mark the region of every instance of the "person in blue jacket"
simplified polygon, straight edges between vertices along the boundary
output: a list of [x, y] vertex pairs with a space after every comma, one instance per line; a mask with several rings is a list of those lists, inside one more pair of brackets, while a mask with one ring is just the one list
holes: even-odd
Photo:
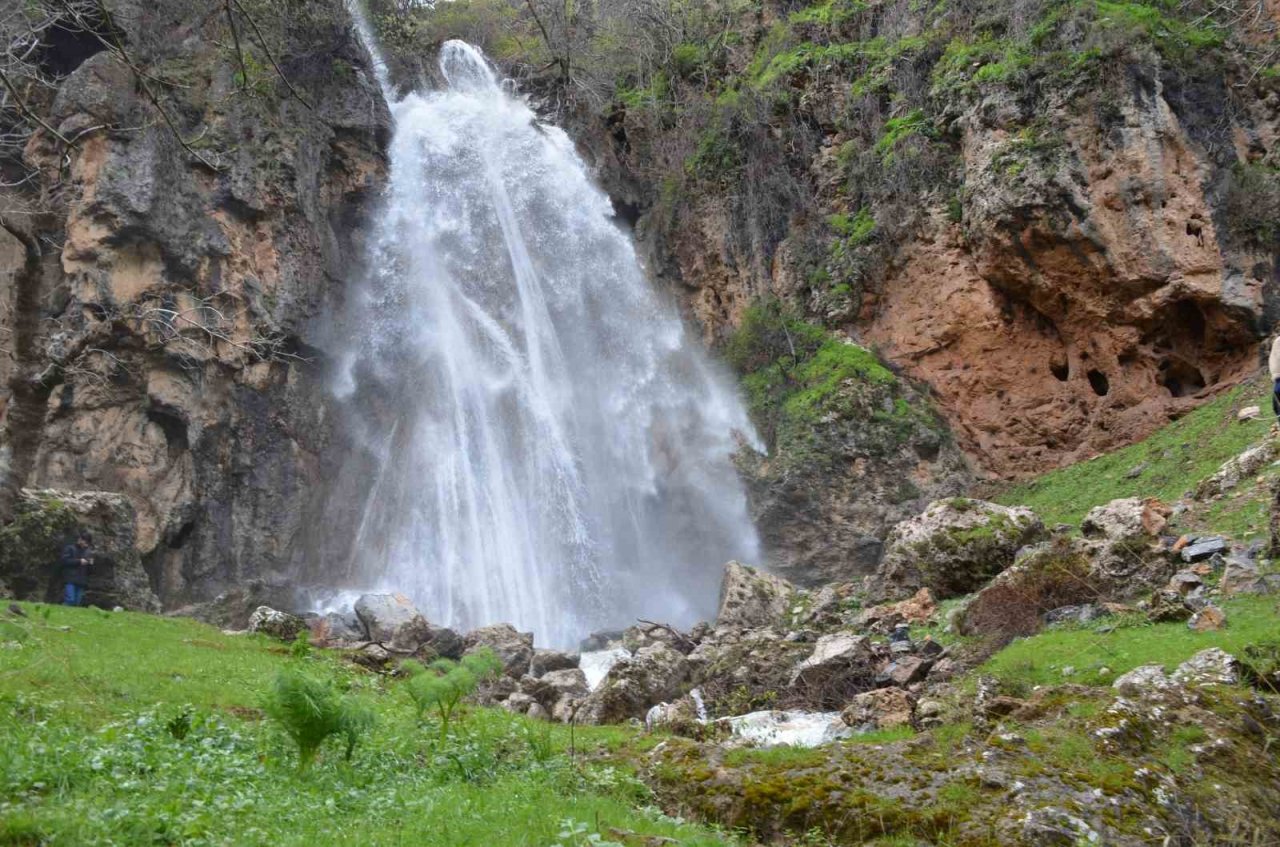
[[86, 587], [88, 583], [89, 569], [93, 566], [94, 558], [91, 533], [86, 530], [82, 530], [78, 533], [76, 542], [65, 546], [62, 551], [60, 559], [65, 584], [64, 605], [78, 606], [82, 604]]

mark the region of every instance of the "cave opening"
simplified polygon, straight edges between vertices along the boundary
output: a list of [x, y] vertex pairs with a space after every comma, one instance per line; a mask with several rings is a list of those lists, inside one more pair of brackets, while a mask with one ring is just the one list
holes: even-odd
[[1177, 398], [1193, 395], [1204, 389], [1208, 383], [1201, 371], [1193, 365], [1185, 360], [1178, 357], [1168, 357], [1159, 362], [1159, 373], [1156, 381], [1167, 390], [1171, 396]]
[[168, 408], [158, 405], [153, 405], [145, 412], [148, 420], [160, 427], [164, 435], [170, 457], [176, 457], [189, 449], [189, 443], [187, 423], [179, 414]]
[[1068, 380], [1070, 375], [1069, 363], [1063, 361], [1051, 360], [1049, 367], [1051, 374], [1059, 381], [1064, 382]]
[[1109, 380], [1105, 373], [1096, 369], [1090, 369], [1087, 373], [1087, 378], [1093, 391], [1097, 396], [1102, 397], [1106, 396], [1109, 392]]
[[100, 19], [89, 21], [90, 29], [68, 20], [64, 19], [46, 30], [34, 55], [35, 64], [46, 74], [58, 78], [66, 77], [90, 58], [106, 49], [103, 38], [111, 32]]

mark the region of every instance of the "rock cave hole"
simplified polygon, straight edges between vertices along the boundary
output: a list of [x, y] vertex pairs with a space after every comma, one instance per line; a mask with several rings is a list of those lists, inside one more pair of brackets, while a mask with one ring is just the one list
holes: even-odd
[[195, 529], [195, 525], [194, 521], [186, 521], [178, 530], [167, 542], [167, 546], [171, 549], [181, 549], [185, 544]]
[[65, 19], [48, 28], [44, 33], [35, 55], [35, 63], [45, 74], [60, 78], [70, 74], [91, 57], [106, 50], [103, 39], [112, 36], [111, 30], [98, 15], [88, 20], [89, 27], [82, 26], [78, 23]]
[[1177, 398], [1193, 395], [1204, 389], [1208, 383], [1201, 371], [1189, 362], [1178, 357], [1167, 357], [1160, 362], [1157, 382], [1165, 388], [1171, 396]]
[[188, 450], [189, 446], [188, 431], [186, 422], [175, 410], [159, 405], [153, 405], [146, 411], [147, 419], [159, 426], [164, 435], [170, 457], [175, 457]]
[[1052, 375], [1059, 381], [1064, 382], [1068, 380], [1070, 375], [1069, 364], [1065, 361], [1052, 360], [1049, 365], [1049, 369]]
[[1097, 396], [1104, 397], [1109, 393], [1109, 380], [1105, 373], [1096, 369], [1090, 369], [1087, 373], [1087, 378], [1093, 391]]

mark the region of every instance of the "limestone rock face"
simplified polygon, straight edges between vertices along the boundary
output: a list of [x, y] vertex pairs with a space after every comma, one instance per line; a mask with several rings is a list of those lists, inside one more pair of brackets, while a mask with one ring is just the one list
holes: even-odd
[[[12, 517], [21, 486], [118, 493], [136, 514], [131, 560], [143, 568], [167, 609], [207, 601], [252, 579], [297, 585], [306, 563], [320, 570], [339, 563], [318, 553], [314, 531], [336, 431], [325, 369], [326, 327], [315, 318], [341, 304], [346, 282], [358, 274], [366, 219], [382, 183], [390, 119], [340, 3], [301, 17], [267, 6], [255, 17], [306, 106], [268, 73], [261, 96], [241, 96], [226, 21], [182, 0], [107, 0], [111, 16], [134, 61], [184, 80], [161, 93], [184, 139], [198, 139], [199, 159], [180, 145], [121, 61], [109, 50], [91, 55], [69, 73], [48, 101], [32, 101], [47, 123], [80, 140], [63, 158], [62, 144], [40, 129], [25, 147], [25, 163], [38, 177], [26, 186], [0, 189], [4, 209], [34, 207], [39, 213], [0, 230], [0, 504], [0, 525]], [[41, 179], [57, 181], [58, 203], [42, 208], [50, 188]]]
[[141, 563], [136, 546], [136, 516], [131, 502], [123, 495], [93, 491], [65, 491], [28, 489], [21, 492], [16, 519], [10, 526], [0, 528], [0, 580], [6, 583], [11, 596], [20, 599], [60, 603], [62, 575], [58, 561], [63, 546], [74, 541], [77, 530], [83, 528], [91, 531], [94, 537], [95, 563], [90, 569], [85, 603], [109, 609], [117, 606], [140, 611], [158, 611], [159, 605]]
[[795, 587], [780, 577], [751, 568], [736, 562], [731, 562], [726, 565], [720, 592], [720, 598], [716, 621], [717, 626], [749, 629], [779, 625], [788, 612], [796, 594]]
[[932, 503], [922, 514], [898, 524], [890, 531], [883, 562], [872, 587], [871, 595], [889, 598], [906, 596], [927, 586], [937, 598], [944, 599], [972, 591], [1013, 563], [1017, 550], [1046, 536], [1043, 524], [1033, 512], [1023, 507], [1010, 508], [978, 500], [955, 498]]
[[533, 634], [519, 632], [509, 624], [498, 624], [479, 628], [466, 634], [464, 641], [464, 654], [473, 652], [481, 648], [490, 648], [502, 663], [504, 674], [515, 679], [519, 679], [529, 672], [531, 663], [534, 657]]

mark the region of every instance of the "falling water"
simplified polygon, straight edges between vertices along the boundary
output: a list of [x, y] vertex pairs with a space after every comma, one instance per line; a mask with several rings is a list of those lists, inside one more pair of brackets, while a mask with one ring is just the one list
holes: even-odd
[[[675, 309], [654, 293], [608, 199], [594, 186], [564, 131], [539, 123], [529, 106], [503, 86], [479, 50], [453, 40], [440, 50], [444, 91], [413, 93], [391, 105], [395, 122], [390, 182], [360, 305], [349, 332], [353, 341], [338, 391], [365, 432], [363, 492], [343, 505], [356, 511], [346, 554], [348, 587], [394, 589], [410, 594], [430, 619], [460, 628], [508, 620], [551, 644], [569, 646], [591, 629], [645, 617], [686, 624], [713, 611], [721, 564], [731, 558], [756, 559], [757, 541], [730, 457], [739, 434], [752, 432], [737, 396], [683, 328]], [[388, 91], [383, 63], [377, 58], [379, 83]]]

